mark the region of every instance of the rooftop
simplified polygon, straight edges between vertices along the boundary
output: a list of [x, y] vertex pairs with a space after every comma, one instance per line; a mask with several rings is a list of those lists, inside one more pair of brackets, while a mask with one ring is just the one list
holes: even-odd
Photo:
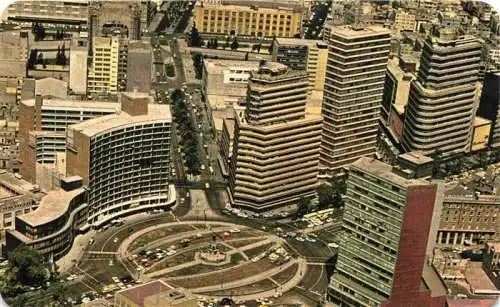
[[325, 42], [316, 40], [312, 40], [296, 38], [276, 38], [277, 43], [280, 45], [306, 45], [312, 47], [321, 46], [325, 46], [325, 47], [329, 46]]
[[54, 220], [66, 213], [69, 207], [71, 200], [80, 193], [84, 192], [84, 188], [80, 188], [71, 191], [57, 190], [50, 191], [46, 196], [41, 199], [39, 206], [37, 209], [26, 214], [16, 217], [28, 224], [35, 227], [36, 226], [45, 224]]
[[127, 289], [122, 290], [117, 292], [116, 295], [120, 295], [125, 297], [130, 300], [138, 306], [144, 306], [144, 300], [148, 297], [173, 289], [174, 288], [161, 280], [153, 280], [153, 281]]
[[425, 164], [432, 163], [434, 160], [431, 158], [419, 152], [413, 151], [414, 152], [410, 152], [399, 155], [399, 157], [407, 161], [411, 162], [415, 164]]
[[248, 69], [252, 70], [257, 71], [259, 67], [259, 61], [242, 61], [234, 60], [212, 59], [204, 59], [204, 63], [205, 69], [207, 69], [209, 73], [220, 74], [229, 69], [239, 70], [244, 69]]
[[149, 104], [148, 107], [148, 114], [146, 115], [132, 116], [125, 112], [121, 112], [91, 119], [71, 126], [69, 127], [73, 130], [79, 131], [83, 134], [92, 137], [107, 130], [116, 129], [120, 127], [136, 124], [143, 122], [155, 122], [171, 121], [172, 118], [169, 105]]
[[226, 126], [230, 137], [231, 139], [235, 136], [234, 135], [235, 119], [233, 118], [225, 118], [223, 121], [225, 126]]
[[349, 39], [349, 38], [353, 39], [354, 38], [360, 38], [380, 35], [385, 34], [389, 35], [391, 32], [387, 29], [380, 26], [371, 25], [362, 27], [358, 27], [351, 25], [344, 25], [340, 26], [336, 26], [332, 27], [331, 32], [335, 34]]
[[32, 190], [34, 186], [30, 183], [22, 179], [16, 178], [14, 174], [4, 170], [0, 170], [0, 185], [3, 189], [10, 190], [10, 193], [5, 194], [4, 193], [5, 197], [0, 196], [0, 202], [4, 198], [7, 198], [20, 195], [29, 195], [39, 200], [45, 194], [41, 192], [33, 192]]
[[392, 166], [377, 160], [373, 158], [364, 157], [359, 159], [350, 165], [350, 168], [356, 168], [363, 171], [400, 186], [406, 187], [422, 185], [430, 185], [427, 181], [419, 179], [407, 179], [400, 176], [393, 172], [393, 168]]
[[[65, 99], [61, 99], [43, 98], [43, 107], [52, 107], [72, 109], [90, 108], [109, 109], [113, 109], [117, 111], [121, 109], [120, 103], [113, 102], [91, 101], [86, 101]], [[35, 98], [31, 99], [23, 100], [21, 103], [27, 106], [35, 107]]]
[[450, 297], [446, 299], [446, 302], [448, 307], [490, 307], [494, 306], [496, 300], [492, 299], [454, 299]]
[[473, 126], [476, 127], [490, 124], [493, 123], [489, 120], [479, 116], [476, 116], [474, 119]]
[[[252, 0], [251, 4], [255, 7], [264, 8], [270, 8], [297, 9], [302, 10], [304, 7], [302, 1], [298, 0], [277, 0], [279, 1], [273, 0]], [[248, 0], [222, 0], [221, 2], [222, 6], [226, 7], [227, 9], [233, 7], [241, 9], [242, 6], [245, 9], [251, 9], [248, 3]], [[197, 5], [217, 5], [205, 0], [206, 1], [197, 1]]]
[[48, 78], [40, 79], [35, 81], [36, 86], [35, 87], [35, 95], [47, 96], [51, 96], [59, 98], [66, 98], [68, 90], [68, 84], [64, 81], [50, 77]]

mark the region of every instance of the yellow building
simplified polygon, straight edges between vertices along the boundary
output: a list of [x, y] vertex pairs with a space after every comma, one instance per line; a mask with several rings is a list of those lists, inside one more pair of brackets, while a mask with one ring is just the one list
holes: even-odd
[[125, 89], [126, 83], [127, 47], [127, 40], [117, 36], [111, 37], [95, 37], [93, 40], [93, 45], [92, 49], [93, 53], [93, 60], [89, 69], [87, 89], [90, 95], [107, 94], [116, 95], [119, 91], [123, 91]]
[[481, 117], [476, 116], [473, 123], [473, 137], [471, 145], [471, 151], [475, 151], [483, 149], [487, 147], [488, 143], [489, 136], [491, 128], [491, 121]]
[[263, 36], [292, 37], [296, 34], [300, 33], [304, 9], [303, 5], [292, 2], [290, 3], [283, 2], [279, 3], [268, 1], [252, 1], [250, 5], [239, 2], [231, 1], [224, 1], [224, 4], [211, 2], [211, 4], [203, 1], [197, 3], [194, 9], [194, 21], [199, 32], [211, 33], [230, 34], [232, 30], [237, 35]]
[[275, 61], [286, 65], [295, 70], [306, 70], [308, 74], [308, 89], [309, 95], [313, 90], [318, 91], [323, 91], [325, 82], [326, 71], [326, 67], [328, 56], [328, 46], [325, 42], [314, 40], [309, 40], [290, 38], [279, 38], [275, 40], [273, 48], [273, 61]]
[[415, 31], [416, 27], [416, 19], [415, 15], [404, 11], [398, 11], [395, 16], [395, 22], [394, 26], [397, 31]]

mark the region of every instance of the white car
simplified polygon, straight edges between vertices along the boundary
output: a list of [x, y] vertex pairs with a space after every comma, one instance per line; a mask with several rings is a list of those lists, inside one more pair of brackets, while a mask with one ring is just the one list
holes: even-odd
[[233, 229], [231, 229], [230, 232], [233, 233], [240, 233], [241, 231], [239, 229], [235, 228]]
[[113, 241], [115, 243], [119, 242], [118, 241], [118, 239], [116, 236]]
[[210, 188], [210, 184], [208, 183], [209, 182], [205, 183], [205, 188], [208, 189]]
[[201, 170], [205, 170], [205, 165], [202, 164], [201, 166]]
[[118, 277], [114, 276], [112, 278], [113, 282], [118, 283], [120, 283], [120, 281]]
[[296, 237], [296, 240], [300, 242], [305, 242], [305, 239], [301, 237]]
[[176, 252], [175, 250], [171, 250], [166, 253], [167, 256], [171, 256], [177, 253]]

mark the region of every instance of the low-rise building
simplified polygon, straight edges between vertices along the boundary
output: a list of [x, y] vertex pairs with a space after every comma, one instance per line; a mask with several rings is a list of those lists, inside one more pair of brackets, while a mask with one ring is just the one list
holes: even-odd
[[78, 177], [64, 179], [67, 182], [73, 182], [73, 184], [61, 184], [62, 189], [51, 191], [41, 199], [39, 207], [35, 210], [21, 216], [16, 216], [15, 221], [15, 229], [6, 231], [6, 242], [3, 249], [4, 255], [12, 251], [19, 245], [24, 244], [36, 250], [48, 259], [58, 259], [68, 252], [71, 248], [75, 235], [79, 233], [79, 228], [86, 223], [88, 207], [87, 202], [87, 191], [82, 185], [82, 179]]
[[151, 88], [152, 74], [152, 53], [151, 42], [146, 40], [142, 40], [140, 41], [130, 41], [128, 45], [127, 66], [126, 90], [130, 92], [137, 89], [140, 92], [150, 92]]
[[234, 0], [210, 1], [205, 0], [197, 2], [193, 13], [196, 26], [200, 32], [227, 34], [233, 33], [239, 35], [277, 37], [294, 37], [294, 35], [301, 33], [301, 26], [305, 9], [303, 5], [299, 3], [288, 1], [279, 1], [255, 0], [250, 3], [243, 1]]
[[445, 192], [438, 233], [437, 242], [439, 244], [455, 246], [462, 246], [466, 244], [480, 244], [492, 240], [498, 240], [500, 233], [500, 198], [495, 195], [483, 195], [467, 186], [463, 186], [459, 184], [454, 187], [449, 186]]
[[198, 302], [197, 298], [188, 292], [186, 290], [174, 287], [161, 280], [152, 280], [152, 281], [131, 288], [118, 291], [115, 295], [114, 303], [113, 307], [194, 307], [198, 306]]
[[2, 170], [4, 171], [0, 171], [0, 233], [1, 241], [4, 241], [4, 231], [10, 229], [14, 229], [15, 222], [15, 218], [24, 214], [26, 214], [36, 209], [41, 199], [45, 194], [39, 190], [39, 188], [24, 180], [18, 175]]

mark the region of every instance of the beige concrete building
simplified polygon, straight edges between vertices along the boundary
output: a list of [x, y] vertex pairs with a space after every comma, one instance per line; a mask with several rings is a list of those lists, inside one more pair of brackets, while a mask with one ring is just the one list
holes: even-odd
[[234, 135], [235, 121], [233, 118], [228, 118], [223, 120], [222, 132], [220, 142], [219, 154], [218, 158], [222, 173], [224, 176], [228, 176], [229, 166], [230, 166], [233, 152]]
[[129, 289], [126, 289], [116, 292], [113, 306], [116, 307], [198, 307], [198, 299], [190, 293], [184, 289], [174, 287], [159, 279], [150, 281], [144, 284], [138, 285]]
[[452, 189], [444, 198], [442, 211], [437, 240], [438, 244], [457, 246], [462, 246], [465, 244], [474, 244], [483, 243], [492, 240], [500, 240], [500, 200], [497, 196], [487, 195], [481, 195], [477, 196], [469, 195], [455, 195]]
[[259, 66], [259, 61], [243, 61], [215, 59], [205, 59], [203, 64], [202, 81], [202, 92], [208, 104], [208, 114], [211, 121], [211, 125], [217, 133], [222, 133], [223, 121], [226, 118], [233, 118], [235, 109], [246, 99], [248, 83], [251, 71], [257, 71]]
[[325, 82], [327, 58], [328, 58], [328, 45], [322, 41], [285, 38], [279, 38], [275, 40], [273, 48], [273, 61], [275, 61], [286, 65], [295, 70], [306, 70], [308, 74], [308, 88], [309, 92], [314, 90], [319, 91], [323, 91]]
[[473, 122], [480, 91], [479, 84], [479, 72], [481, 57], [481, 44], [475, 37], [468, 35], [461, 35], [459, 30], [451, 28], [443, 28], [428, 36], [423, 47], [420, 67], [416, 79], [411, 85], [409, 100], [406, 110], [402, 145], [406, 151], [420, 151], [427, 155], [438, 151], [445, 155], [450, 155], [468, 152], [471, 145]]
[[412, 31], [412, 32], [416, 30], [416, 18], [415, 14], [402, 10], [398, 10], [398, 11], [395, 15], [395, 19], [394, 28], [398, 31]]
[[117, 95], [118, 92], [125, 90], [126, 86], [127, 51], [128, 39], [117, 36], [110, 37], [94, 37], [92, 47], [93, 59], [88, 71], [87, 92], [91, 95]]
[[88, 186], [89, 194], [88, 203], [90, 207], [88, 219], [88, 226], [98, 227], [120, 216], [155, 209], [167, 208], [175, 202], [175, 188], [169, 185], [170, 163], [170, 138], [172, 118], [169, 105], [149, 104], [149, 98], [148, 93], [128, 92], [121, 94], [121, 109], [120, 113], [103, 116], [85, 121], [68, 127], [66, 143], [66, 172], [68, 176], [79, 176], [83, 178], [83, 183]]
[[307, 87], [307, 75], [305, 71], [294, 71], [281, 63], [263, 63], [258, 72], [252, 72], [249, 80], [245, 112], [236, 113], [234, 142], [229, 177], [229, 186], [232, 205], [255, 211], [263, 211], [297, 203], [303, 197], [313, 197], [317, 184], [319, 150], [321, 135], [321, 117], [306, 114]]
[[390, 49], [390, 32], [386, 29], [376, 26], [336, 26], [331, 29], [329, 44], [329, 51], [322, 109], [323, 119], [323, 135], [321, 153], [322, 174], [330, 175], [363, 156], [373, 156], [376, 151], [376, 139], [388, 57]]
[[244, 1], [230, 0], [224, 0], [222, 1], [201, 1], [197, 2], [193, 13], [196, 26], [200, 32], [212, 33], [229, 34], [233, 31], [238, 35], [277, 37], [292, 37], [296, 34], [301, 33], [301, 27], [304, 10], [304, 6], [300, 3], [290, 2], [254, 1], [250, 4]]
[[44, 23], [62, 23], [79, 25], [77, 24], [86, 24], [88, 19], [88, 11], [89, 1], [85, 0], [69, 0], [65, 1], [14, 1], [7, 9], [2, 17], [11, 21], [28, 22], [36, 21]]
[[5, 230], [14, 229], [16, 217], [26, 214], [36, 209], [40, 200], [46, 193], [41, 192], [38, 187], [26, 181], [21, 176], [2, 170], [4, 171], [0, 171], [0, 241], [4, 242], [4, 236]]
[[[74, 124], [97, 117], [109, 114], [114, 114], [120, 110], [120, 104], [116, 103], [93, 101], [78, 101], [58, 99], [50, 99], [38, 96], [33, 99], [23, 100], [20, 104], [19, 128], [20, 174], [28, 181], [42, 185], [36, 177], [38, 167], [42, 164], [47, 165], [55, 165], [57, 153], [65, 154], [66, 148], [66, 131], [68, 126]], [[58, 181], [59, 177], [54, 180]]]

